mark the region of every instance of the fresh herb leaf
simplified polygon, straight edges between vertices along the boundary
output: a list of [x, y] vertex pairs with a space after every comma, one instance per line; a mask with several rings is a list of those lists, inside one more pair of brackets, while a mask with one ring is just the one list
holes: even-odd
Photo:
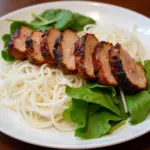
[[63, 10], [55, 16], [57, 17], [55, 18], [61, 18], [54, 24], [56, 28], [62, 31], [70, 27], [74, 22], [74, 16], [72, 12], [68, 10]]
[[102, 88], [97, 90], [98, 89], [90, 89], [86, 87], [75, 88], [67, 87], [66, 88], [66, 94], [71, 97], [75, 99], [84, 100], [84, 101], [93, 103], [98, 104], [110, 110], [118, 115], [120, 115], [119, 109], [115, 106], [113, 102], [113, 98], [110, 92], [106, 89]]
[[71, 119], [70, 113], [72, 106], [72, 105], [67, 109], [65, 109], [64, 113], [63, 111], [63, 116], [64, 120], [68, 121], [69, 122], [73, 121]]
[[144, 62], [144, 66], [146, 73], [146, 75], [148, 79], [148, 90], [150, 93], [150, 60], [145, 60]]
[[131, 116], [131, 120], [129, 121], [133, 124], [136, 124], [141, 122], [144, 121], [148, 114], [148, 112], [150, 109], [150, 93], [149, 95], [148, 91], [142, 91], [142, 92], [135, 94], [130, 95], [126, 95], [126, 99], [129, 112]]
[[96, 83], [90, 82], [86, 82], [86, 87], [88, 87], [90, 89], [98, 88], [102, 89], [103, 88], [110, 91], [113, 97], [117, 96], [116, 95], [116, 92], [115, 88], [111, 86], [107, 86]]
[[1, 54], [2, 58], [6, 61], [14, 61], [15, 59], [9, 55], [8, 50], [8, 45], [11, 39], [11, 35], [9, 34], [4, 34], [2, 37], [2, 39], [4, 43], [4, 48], [1, 52]]
[[65, 120], [70, 121], [71, 121], [77, 125], [77, 127], [75, 131], [75, 136], [77, 136], [86, 139], [98, 138], [103, 135], [104, 135], [109, 132], [112, 127], [110, 122], [108, 121], [117, 121], [117, 122], [121, 120], [121, 118], [112, 113], [106, 109], [103, 109], [100, 105], [96, 104], [88, 103], [87, 102], [75, 99], [72, 99], [72, 105], [66, 110], [64, 112], [63, 116]]
[[66, 121], [71, 121], [77, 124], [78, 125], [77, 128], [81, 128], [85, 127], [86, 123], [87, 114], [88, 108], [88, 104], [87, 102], [74, 99], [72, 99], [72, 104], [69, 108], [64, 111], [63, 116]]
[[7, 48], [3, 49], [1, 52], [2, 58], [6, 61], [11, 61], [9, 62], [16, 60], [14, 58], [10, 56], [7, 50]]
[[9, 21], [13, 22], [11, 25], [11, 32], [12, 34], [15, 33], [15, 32], [20, 26], [25, 25], [33, 29], [34, 30], [39, 27], [47, 26], [52, 24], [59, 20], [59, 18], [55, 18], [55, 19], [45, 22], [37, 23], [31, 23], [23, 20], [23, 21], [14, 20], [8, 19]]
[[58, 18], [56, 17], [60, 17], [60, 19], [53, 24], [56, 28], [62, 31], [68, 28], [70, 28], [72, 30], [77, 32], [83, 30], [83, 27], [88, 24], [95, 24], [96, 22], [92, 18], [82, 15], [78, 13], [72, 13], [72, 12], [68, 10], [58, 9], [51, 9], [44, 11], [42, 14], [38, 15], [34, 13], [32, 15], [37, 18], [35, 19], [30, 23], [38, 24], [37, 23], [41, 24], [39, 23], [47, 23], [45, 22]]
[[45, 31], [50, 29], [51, 25], [47, 25], [49, 26], [38, 26], [34, 27], [36, 31], [37, 30]]
[[61, 12], [63, 10], [59, 9], [49, 9], [45, 11], [41, 14], [39, 15], [38, 15], [34, 13], [33, 12], [32, 16], [37, 17], [32, 21], [30, 22], [32, 23], [41, 23], [41, 20], [43, 22], [45, 21], [43, 20], [48, 21], [55, 19], [57, 14]]
[[40, 25], [44, 26], [48, 25], [47, 26], [51, 24], [55, 26], [58, 29], [62, 31], [68, 28], [73, 24], [74, 20], [74, 16], [72, 12], [68, 10], [54, 9], [50, 9], [52, 10], [47, 10], [40, 15], [32, 14], [37, 18], [30, 23], [34, 26], [37, 25], [35, 26]]
[[11, 35], [9, 34], [4, 34], [2, 37], [2, 39], [4, 43], [4, 48], [8, 47], [8, 45], [11, 39]]
[[89, 115], [87, 121], [86, 126], [83, 128], [79, 128], [81, 129], [76, 130], [75, 135], [76, 136], [86, 139], [90, 139], [97, 138], [101, 137], [101, 136], [106, 134], [110, 131], [111, 127], [111, 123], [110, 125], [109, 121], [120, 121], [121, 119], [121, 118], [112, 113], [107, 111], [108, 110], [103, 109], [98, 112], [94, 113], [91, 114], [93, 115]]
[[96, 22], [96, 21], [89, 17], [82, 15], [78, 13], [75, 13], [74, 16], [75, 19], [74, 22], [70, 28], [72, 30], [78, 32], [78, 31], [82, 31], [85, 25], [90, 24], [95, 24]]
[[89, 103], [87, 104], [89, 104], [88, 109], [88, 114], [89, 116], [95, 113], [101, 109], [103, 107], [97, 104]]
[[125, 124], [125, 120], [121, 120], [123, 121], [115, 122], [111, 124], [112, 126], [109, 132], [109, 133], [113, 133], [112, 132], [120, 127]]
[[116, 96], [114, 99], [114, 102], [118, 107], [120, 111], [120, 116], [121, 114], [122, 119], [126, 120], [129, 116], [129, 114], [127, 113], [125, 113], [124, 105], [123, 104], [120, 96]]

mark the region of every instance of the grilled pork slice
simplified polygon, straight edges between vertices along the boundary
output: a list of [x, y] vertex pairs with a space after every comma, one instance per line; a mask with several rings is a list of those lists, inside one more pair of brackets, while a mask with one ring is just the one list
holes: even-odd
[[68, 29], [64, 31], [62, 35], [58, 38], [56, 45], [60, 42], [60, 43], [57, 47], [57, 49], [53, 51], [56, 58], [56, 60], [58, 67], [62, 69], [64, 73], [68, 74], [71, 73], [76, 73], [77, 70], [75, 62], [74, 49], [75, 51], [75, 42], [79, 39], [76, 33]]
[[101, 41], [103, 42], [101, 42], [97, 45], [93, 54], [93, 63], [95, 71], [95, 73], [99, 83], [106, 85], [112, 86], [116, 86], [118, 84], [116, 80], [111, 71], [111, 67], [109, 61], [109, 50], [112, 46], [113, 45], [107, 42]]
[[46, 64], [47, 62], [50, 66], [54, 66], [56, 65], [56, 61], [55, 57], [53, 53], [54, 48], [55, 50], [55, 45], [56, 41], [61, 34], [62, 33], [58, 30], [53, 26], [53, 28], [52, 26], [48, 32], [47, 32], [42, 36], [43, 38], [41, 46], [42, 56], [44, 57]]
[[37, 65], [43, 65], [41, 64], [45, 63], [44, 57], [42, 56], [41, 49], [42, 35], [44, 34], [40, 31], [34, 31], [31, 36], [31, 37], [26, 40], [27, 54], [28, 59], [30, 63]]
[[17, 30], [13, 36], [9, 44], [8, 49], [9, 54], [13, 57], [17, 59], [24, 60], [28, 59], [27, 58], [27, 52], [25, 44], [26, 39], [30, 37], [32, 33], [32, 30], [29, 28], [25, 26], [22, 26], [18, 29]]
[[147, 82], [148, 82], [146, 77], [144, 69], [140, 66], [131, 58], [127, 52], [123, 50], [120, 44], [116, 44], [109, 52], [110, 62], [112, 68], [112, 72], [114, 75], [116, 79], [125, 90], [129, 92], [137, 92], [143, 90], [147, 88]]
[[95, 79], [94, 69], [92, 59], [92, 55], [96, 46], [98, 43], [98, 41], [96, 37], [92, 34], [87, 34], [83, 36], [82, 36], [80, 40], [77, 41], [75, 45], [76, 49], [75, 52], [77, 68], [79, 73], [84, 79], [88, 79], [91, 80]]

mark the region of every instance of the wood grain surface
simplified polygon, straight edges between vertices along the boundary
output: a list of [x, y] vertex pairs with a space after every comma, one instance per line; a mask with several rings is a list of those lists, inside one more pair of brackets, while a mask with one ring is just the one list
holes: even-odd
[[[150, 17], [150, 0], [99, 0], [99, 1], [97, 0], [97, 2], [101, 2], [113, 4], [120, 6], [125, 7], [140, 13], [147, 16], [148, 17]], [[46, 148], [43, 148], [35, 146], [19, 141], [7, 136], [0, 132], [0, 150], [42, 150], [46, 150]], [[117, 149], [121, 150], [125, 149], [126, 150], [150, 150], [150, 133], [147, 134], [134, 140], [121, 144], [118, 145], [105, 148], [103, 149], [106, 150], [117, 150]], [[0, 0], [0, 16], [2, 16], [10, 12], [18, 9], [23, 7], [32, 5], [45, 2], [51, 2], [48, 0]]]

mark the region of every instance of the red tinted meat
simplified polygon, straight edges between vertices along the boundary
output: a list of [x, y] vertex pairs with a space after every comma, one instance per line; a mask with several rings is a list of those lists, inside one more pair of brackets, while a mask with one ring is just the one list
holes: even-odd
[[27, 54], [29, 62], [36, 65], [43, 65], [41, 64], [45, 63], [44, 57], [42, 56], [41, 49], [42, 35], [44, 34], [40, 31], [34, 31], [29, 39], [27, 39], [26, 44], [27, 50]]
[[46, 64], [47, 62], [50, 66], [54, 66], [56, 65], [56, 61], [55, 57], [53, 53], [54, 48], [55, 50], [55, 45], [56, 41], [60, 35], [62, 33], [54, 27], [51, 27], [50, 30], [43, 35], [43, 38], [41, 46], [42, 56], [44, 57]]
[[143, 90], [147, 88], [147, 82], [148, 82], [146, 77], [144, 69], [133, 60], [126, 51], [124, 51], [120, 44], [116, 44], [113, 48], [111, 48], [109, 52], [110, 60], [112, 71], [117, 81], [119, 82], [123, 89], [124, 89], [129, 92], [137, 92]]
[[93, 63], [95, 71], [96, 76], [98, 80], [98, 82], [105, 85], [114, 86], [118, 85], [118, 84], [116, 80], [111, 71], [111, 67], [109, 61], [109, 50], [112, 46], [112, 44], [105, 42], [100, 42], [96, 47], [94, 52], [93, 55]]
[[75, 43], [78, 39], [78, 37], [76, 33], [68, 29], [66, 30], [65, 30], [61, 36], [60, 43], [61, 44], [57, 46], [57, 50], [54, 50], [54, 55], [55, 55], [58, 66], [58, 67], [62, 69], [64, 73], [75, 73], [77, 70], [75, 62], [74, 49], [75, 51]]
[[79, 74], [85, 79], [95, 79], [94, 69], [92, 59], [92, 55], [96, 46], [98, 43], [98, 41], [96, 37], [92, 34], [88, 34], [84, 35], [81, 39], [77, 41], [75, 45], [76, 49], [75, 51], [76, 61], [77, 66]]
[[8, 49], [9, 54], [13, 57], [17, 59], [24, 60], [28, 59], [27, 58], [27, 52], [25, 44], [26, 39], [30, 37], [32, 33], [32, 30], [29, 28], [25, 26], [21, 26], [15, 33], [12, 38], [12, 39], [9, 44]]

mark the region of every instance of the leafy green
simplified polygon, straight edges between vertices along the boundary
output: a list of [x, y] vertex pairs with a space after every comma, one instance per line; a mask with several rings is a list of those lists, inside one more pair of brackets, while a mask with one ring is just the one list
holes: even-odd
[[71, 30], [75, 31], [79, 32], [77, 31], [82, 31], [85, 25], [90, 24], [95, 24], [96, 23], [95, 20], [92, 19], [92, 18], [82, 15], [78, 13], [75, 13], [74, 16], [75, 20], [74, 18], [74, 22], [70, 28]]
[[72, 104], [69, 108], [65, 110], [63, 116], [65, 120], [70, 121], [71, 121], [78, 124], [78, 129], [80, 126], [80, 128], [85, 126], [86, 122], [87, 111], [88, 109], [88, 104], [87, 102], [74, 99], [72, 99]]
[[74, 16], [72, 12], [67, 10], [63, 10], [63, 11], [57, 14], [56, 17], [61, 18], [54, 24], [56, 28], [62, 31], [70, 27], [74, 22]]
[[144, 66], [146, 73], [146, 75], [148, 79], [148, 90], [150, 93], [150, 60], [145, 60], [144, 62]]
[[103, 88], [107, 90], [108, 89], [111, 93], [114, 98], [116, 96], [116, 92], [115, 88], [111, 86], [107, 86], [96, 83], [90, 82], [86, 82], [86, 87], [88, 87], [90, 89], [98, 88], [102, 89]]
[[39, 29], [45, 30], [46, 28], [46, 30], [50, 28], [51, 27], [47, 25], [50, 25], [54, 23], [59, 19], [57, 18], [55, 19], [50, 21], [38, 23], [32, 23], [22, 20], [23, 21], [17, 20], [15, 20], [7, 19], [12, 22], [11, 26], [10, 27], [10, 31], [12, 35], [13, 35], [20, 26], [24, 25], [29, 27], [34, 30], [41, 30]]
[[8, 45], [11, 39], [11, 35], [9, 34], [4, 34], [2, 37], [3, 43], [4, 41], [4, 46], [5, 48], [9, 46]]
[[109, 133], [113, 133], [112, 132], [120, 127], [125, 124], [125, 120], [123, 120], [121, 121], [112, 123], [111, 126], [112, 126], [109, 132]]
[[106, 88], [90, 89], [86, 87], [75, 88], [67, 87], [66, 88], [66, 94], [71, 97], [75, 99], [84, 100], [84, 101], [93, 103], [98, 104], [110, 110], [118, 115], [120, 115], [119, 109], [113, 104], [113, 98], [111, 94]]
[[3, 49], [1, 52], [2, 58], [6, 61], [14, 61], [15, 59], [9, 55], [7, 48]]
[[68, 121], [73, 121], [71, 122], [76, 123], [77, 127], [75, 131], [75, 136], [82, 137], [80, 138], [88, 139], [97, 138], [109, 132], [112, 127], [110, 122], [108, 121], [117, 121], [117, 123], [122, 119], [106, 109], [102, 108], [100, 105], [96, 104], [87, 103], [87, 102], [75, 99], [72, 99], [72, 104], [69, 108], [65, 110], [63, 115], [64, 119]]
[[108, 110], [103, 109], [99, 111], [88, 116], [87, 122], [85, 127], [83, 128], [79, 128], [81, 129], [76, 130], [75, 135], [76, 136], [86, 139], [90, 139], [102, 137], [100, 136], [104, 135], [109, 132], [111, 128], [111, 123], [110, 125], [109, 121], [120, 121], [121, 119], [121, 118], [112, 113], [107, 111]]
[[120, 111], [120, 116], [121, 114], [122, 119], [126, 120], [129, 116], [129, 114], [127, 113], [125, 113], [124, 105], [123, 104], [120, 96], [117, 95], [114, 100], [114, 102], [118, 107]]
[[11, 35], [9, 34], [4, 34], [2, 37], [2, 39], [4, 43], [4, 48], [1, 52], [1, 54], [2, 58], [6, 61], [14, 61], [14, 58], [9, 55], [8, 50], [8, 45], [11, 39]]
[[71, 119], [70, 112], [72, 108], [72, 104], [67, 110], [66, 108], [64, 112], [63, 113], [63, 117], [66, 121], [71, 122], [72, 120]]
[[131, 120], [129, 121], [133, 124], [136, 124], [141, 122], [144, 121], [147, 116], [148, 112], [150, 108], [150, 95], [148, 91], [143, 91], [141, 92], [133, 95], [126, 95], [126, 99], [129, 112], [131, 116]]
[[[37, 27], [37, 25], [42, 26], [46, 26], [47, 24], [47, 26], [51, 24], [55, 26], [58, 29], [62, 31], [70, 27], [74, 22], [74, 16], [72, 12], [68, 10], [54, 9], [50, 9], [52, 10], [47, 10], [40, 15], [36, 15], [34, 12], [32, 15], [37, 18], [30, 23], [34, 26], [36, 25]], [[52, 21], [51, 22], [51, 23], [48, 22]]]
[[32, 23], [36, 23], [34, 24], [39, 23], [41, 23], [41, 20], [43, 22], [47, 21], [52, 20], [57, 17], [55, 16], [63, 10], [60, 9], [47, 9], [49, 10], [45, 10], [44, 12], [39, 15], [38, 15], [34, 13], [31, 15], [36, 18], [32, 21], [30, 22]]

